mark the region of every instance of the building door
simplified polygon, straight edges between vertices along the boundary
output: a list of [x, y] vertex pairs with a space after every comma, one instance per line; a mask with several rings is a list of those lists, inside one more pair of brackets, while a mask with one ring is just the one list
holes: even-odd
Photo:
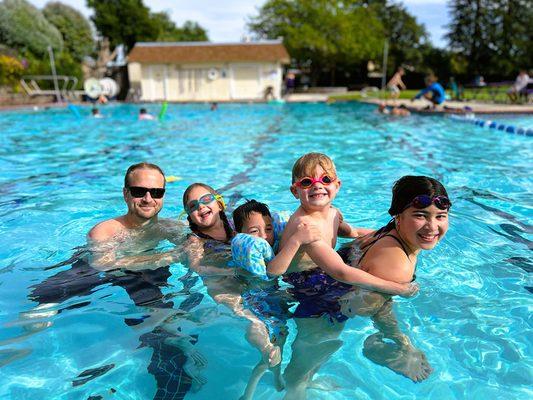
[[155, 101], [167, 100], [166, 90], [167, 82], [167, 71], [166, 66], [162, 65], [150, 65], [150, 75], [151, 87], [150, 100]]

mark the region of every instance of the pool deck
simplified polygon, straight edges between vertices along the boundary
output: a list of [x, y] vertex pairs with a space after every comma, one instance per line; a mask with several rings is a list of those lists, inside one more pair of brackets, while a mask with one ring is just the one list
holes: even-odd
[[[495, 104], [475, 102], [468, 102], [446, 101], [446, 106], [452, 109], [456, 109], [455, 113], [464, 113], [463, 109], [466, 105], [471, 108], [470, 112], [477, 114], [533, 114], [533, 104]], [[425, 110], [429, 103], [423, 100], [416, 100], [412, 103], [410, 100], [400, 99], [394, 103], [390, 100], [385, 101], [387, 105], [391, 106], [394, 104], [399, 105], [403, 104], [413, 113], [433, 115], [447, 114], [454, 113], [454, 110], [446, 110], [440, 107], [434, 110]], [[328, 93], [296, 93], [285, 96], [284, 99], [287, 103], [315, 103], [328, 102]], [[55, 108], [66, 107], [67, 103], [41, 103], [38, 104], [0, 105], [0, 110], [32, 109]], [[361, 99], [357, 101], [364, 103], [377, 105], [384, 100], [379, 99]], [[75, 102], [71, 104], [93, 105], [90, 103], [78, 103]], [[337, 102], [342, 102], [342, 100], [337, 100]], [[207, 102], [198, 102], [202, 104]]]
[[[404, 105], [412, 112], [423, 114], [432, 114], [436, 115], [441, 114], [460, 113], [464, 113], [464, 107], [470, 107], [469, 113], [470, 112], [477, 114], [533, 114], [533, 104], [496, 104], [473, 102], [468, 102], [446, 101], [445, 105], [453, 110], [438, 107], [434, 110], [425, 110], [429, 103], [423, 100], [416, 100], [413, 102], [401, 99], [396, 101], [396, 105]], [[384, 100], [376, 99], [365, 99], [359, 101], [370, 104], [379, 104]], [[390, 99], [385, 103], [390, 106], [394, 104]]]

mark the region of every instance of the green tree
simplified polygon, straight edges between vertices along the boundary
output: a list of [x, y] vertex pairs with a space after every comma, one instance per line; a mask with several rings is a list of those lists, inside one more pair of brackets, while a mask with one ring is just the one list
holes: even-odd
[[91, 18], [100, 34], [109, 38], [112, 47], [124, 43], [130, 50], [137, 41], [203, 41], [208, 40], [206, 30], [196, 23], [187, 20], [182, 28], [176, 26], [167, 12], [152, 13], [144, 4], [142, 0], [87, 0], [88, 7], [94, 9], [94, 16]]
[[533, 10], [530, 0], [453, 0], [448, 3], [452, 18], [447, 36], [452, 50], [467, 61], [466, 70], [469, 75], [482, 74], [499, 77], [514, 75], [519, 68], [529, 68], [533, 62], [533, 31], [530, 26], [533, 19]]
[[158, 13], [152, 13], [152, 18], [156, 21], [160, 31], [156, 40], [164, 42], [185, 41], [207, 41], [208, 39], [206, 31], [199, 25], [195, 22], [190, 21], [186, 21], [182, 28], [177, 27], [171, 19], [167, 12], [160, 12]]
[[148, 8], [144, 5], [142, 0], [87, 0], [87, 6], [93, 9], [94, 14], [91, 18], [99, 33], [103, 36], [109, 38], [111, 46], [114, 47], [119, 44], [125, 44], [130, 50], [137, 41], [155, 41], [159, 35], [160, 31], [157, 19], [152, 17]]
[[64, 43], [65, 50], [73, 56], [74, 60], [81, 61], [86, 56], [91, 53], [94, 47], [94, 41], [89, 21], [79, 12], [75, 9], [59, 2], [51, 2], [46, 4], [43, 13], [47, 20], [51, 23], [58, 29], [62, 36]]
[[24, 53], [28, 52], [37, 56], [46, 56], [48, 46], [51, 46], [56, 52], [60, 52], [63, 47], [63, 42], [61, 34], [54, 25], [47, 21], [42, 12], [24, 0], [4, 0], [0, 5], [0, 42], [18, 50]]
[[181, 28], [177, 27], [181, 32], [182, 41], [209, 41], [207, 31], [196, 22], [187, 20]]
[[337, 70], [344, 69], [351, 65], [364, 62], [381, 54], [384, 37], [384, 27], [373, 9], [361, 1], [319, 0], [268, 0], [259, 10], [259, 15], [251, 19], [248, 23], [249, 29], [260, 37], [272, 39], [283, 37], [284, 43], [292, 57], [300, 63], [311, 61], [311, 72], [314, 84], [319, 73], [325, 70], [330, 72], [330, 84], [335, 84]]
[[424, 26], [418, 23], [415, 17], [410, 14], [402, 4], [392, 3], [386, 0], [375, 0], [368, 3], [373, 8], [384, 26], [385, 31], [385, 35], [389, 42], [389, 67], [397, 67], [403, 64], [409, 64], [414, 66], [421, 67], [424, 59], [424, 50], [429, 45], [427, 32]]

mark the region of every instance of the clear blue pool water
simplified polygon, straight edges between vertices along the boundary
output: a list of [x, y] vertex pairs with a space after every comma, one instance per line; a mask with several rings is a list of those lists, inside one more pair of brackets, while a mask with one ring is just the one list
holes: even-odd
[[[123, 288], [107, 284], [58, 306], [62, 313], [29, 321], [23, 314], [38, 305], [27, 298], [31, 287], [70, 266], [47, 268], [68, 259], [95, 223], [125, 212], [121, 191], [124, 170], [131, 164], [144, 160], [158, 163], [167, 174], [183, 178], [169, 185], [162, 217], [176, 217], [181, 211], [181, 195], [188, 184], [200, 180], [225, 189], [223, 194], [234, 202], [243, 197], [260, 199], [278, 210], [293, 210], [298, 206], [288, 189], [292, 164], [303, 153], [320, 150], [334, 158], [343, 185], [335, 202], [351, 224], [376, 228], [386, 223], [391, 184], [403, 174], [422, 174], [435, 177], [445, 184], [454, 204], [448, 236], [434, 251], [421, 255], [417, 274], [422, 290], [415, 299], [396, 301], [395, 310], [402, 328], [426, 354], [435, 371], [426, 381], [417, 384], [369, 361], [362, 354], [363, 340], [374, 331], [370, 320], [362, 317], [348, 321], [341, 337], [345, 344], [317, 373], [324, 389], [309, 391], [309, 399], [531, 399], [532, 363], [531, 297], [532, 293], [532, 169], [533, 139], [480, 128], [438, 116], [413, 116], [402, 120], [375, 115], [371, 106], [359, 104], [221, 105], [217, 112], [210, 112], [207, 105], [171, 105], [163, 123], [136, 120], [138, 105], [111, 105], [101, 108], [106, 119], [90, 119], [88, 108], [81, 108], [82, 120], [65, 110], [0, 112], [1, 145], [0, 150], [0, 226], [2, 241], [0, 261], [0, 399], [86, 399], [93, 395], [111, 399], [152, 399], [156, 386], [154, 376], [147, 371], [152, 349], [138, 346], [141, 332], [123, 323], [125, 318], [143, 316], [143, 308], [135, 306]], [[199, 336], [195, 347], [209, 360], [203, 374], [209, 380], [198, 392], [188, 392], [186, 399], [238, 399], [260, 355], [243, 339], [246, 323], [205, 296], [189, 318], [177, 318], [176, 325], [189, 334]], [[174, 264], [165, 295], [177, 304], [186, 299], [181, 278], [186, 272], [182, 264]], [[257, 388], [256, 399], [282, 399], [274, 389], [272, 375], [266, 375]], [[105, 366], [113, 366], [83, 384], [72, 385], [81, 372]], [[515, 125], [532, 127], [532, 116], [511, 117]], [[287, 365], [295, 326], [292, 322], [283, 365]], [[200, 282], [188, 288], [190, 292], [206, 293]], [[159, 112], [159, 105], [146, 105], [153, 114]]]

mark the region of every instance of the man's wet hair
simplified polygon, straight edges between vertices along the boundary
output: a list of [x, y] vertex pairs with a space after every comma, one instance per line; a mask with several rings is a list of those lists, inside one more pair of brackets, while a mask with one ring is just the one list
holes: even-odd
[[141, 114], [146, 114], [147, 112], [146, 108], [141, 108], [139, 112]]
[[124, 180], [124, 187], [129, 187], [129, 177], [135, 170], [142, 169], [149, 169], [156, 170], [163, 176], [164, 186], [165, 188], [165, 175], [161, 168], [158, 166], [154, 164], [146, 162], [142, 162], [140, 163], [134, 164], [130, 166], [126, 172]]
[[238, 207], [234, 210], [232, 215], [235, 228], [236, 231], [240, 233], [242, 231], [245, 221], [249, 219], [251, 213], [256, 212], [263, 216], [272, 218], [271, 214], [267, 205], [252, 199], [247, 201], [243, 204]]

